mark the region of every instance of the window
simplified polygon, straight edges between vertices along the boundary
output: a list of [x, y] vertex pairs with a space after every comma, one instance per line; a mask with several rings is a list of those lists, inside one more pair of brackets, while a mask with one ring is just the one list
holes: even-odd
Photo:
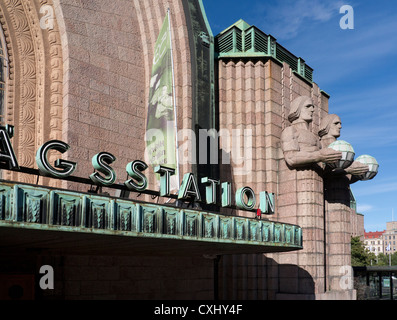
[[5, 91], [6, 87], [5, 84], [7, 76], [7, 56], [4, 38], [3, 32], [1, 26], [0, 27], [0, 125], [4, 125], [3, 114], [4, 116], [5, 100]]

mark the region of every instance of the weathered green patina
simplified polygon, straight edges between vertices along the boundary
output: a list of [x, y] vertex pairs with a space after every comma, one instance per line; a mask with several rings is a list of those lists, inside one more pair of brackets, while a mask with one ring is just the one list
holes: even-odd
[[72, 248], [84, 247], [84, 240], [92, 246], [98, 239], [97, 251], [101, 246], [114, 245], [112, 251], [117, 252], [117, 247], [120, 243], [131, 252], [160, 251], [166, 248], [167, 252], [184, 254], [191, 253], [257, 253], [289, 251], [302, 249], [302, 231], [299, 226], [235, 216], [225, 216], [205, 211], [201, 211], [103, 196], [59, 190], [42, 187], [1, 182], [0, 187], [0, 247], [12, 246], [21, 239], [27, 239], [23, 245], [27, 247], [41, 247], [57, 249], [67, 247], [68, 242]]
[[215, 37], [215, 52], [219, 58], [254, 58], [269, 57], [281, 62], [285, 62], [288, 63], [293, 71], [307, 81], [313, 82], [313, 69], [307, 65], [303, 59], [294, 55], [278, 43], [274, 37], [266, 34], [256, 27], [250, 25], [241, 19]]

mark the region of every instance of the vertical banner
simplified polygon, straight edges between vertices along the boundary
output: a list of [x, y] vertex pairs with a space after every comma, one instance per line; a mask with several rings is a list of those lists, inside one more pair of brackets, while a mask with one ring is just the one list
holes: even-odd
[[175, 169], [175, 175], [171, 177], [170, 183], [171, 191], [179, 189], [178, 168], [176, 114], [176, 110], [174, 94], [174, 82], [171, 34], [170, 25], [170, 15], [168, 10], [168, 12], [155, 45], [153, 63], [150, 84], [148, 113], [147, 118], [146, 145], [146, 155], [149, 163], [154, 167], [160, 165]]

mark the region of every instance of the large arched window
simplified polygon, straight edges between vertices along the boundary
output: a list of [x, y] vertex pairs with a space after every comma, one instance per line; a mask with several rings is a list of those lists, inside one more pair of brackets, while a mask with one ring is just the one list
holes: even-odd
[[4, 120], [5, 98], [5, 93], [6, 87], [5, 83], [7, 78], [7, 56], [5, 43], [4, 39], [4, 35], [1, 26], [0, 27], [0, 125], [4, 125]]

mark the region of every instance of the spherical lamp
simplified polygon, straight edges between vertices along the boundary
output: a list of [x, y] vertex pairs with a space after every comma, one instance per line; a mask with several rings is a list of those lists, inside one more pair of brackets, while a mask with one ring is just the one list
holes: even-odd
[[342, 153], [342, 159], [334, 163], [333, 163], [327, 165], [333, 169], [340, 168], [340, 169], [344, 169], [348, 167], [352, 164], [354, 160], [355, 154], [354, 150], [350, 143], [347, 142], [342, 140], [337, 140], [329, 145], [328, 148], [335, 149], [333, 150], [338, 151]]
[[369, 170], [365, 175], [359, 176], [356, 177], [363, 181], [367, 181], [373, 179], [377, 174], [378, 173], [379, 165], [377, 161], [374, 157], [367, 155], [362, 155], [356, 159], [356, 161], [368, 166], [369, 168]]

